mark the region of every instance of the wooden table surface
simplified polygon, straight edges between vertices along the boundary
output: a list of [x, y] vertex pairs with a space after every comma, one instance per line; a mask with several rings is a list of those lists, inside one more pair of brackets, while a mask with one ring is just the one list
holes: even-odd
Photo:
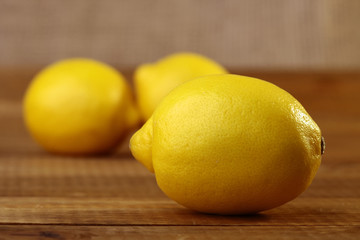
[[133, 159], [127, 148], [128, 143], [124, 143], [116, 153], [107, 156], [79, 157], [52, 155], [43, 151], [29, 136], [24, 128], [21, 112], [21, 97], [34, 71], [1, 70], [0, 75], [0, 239], [242, 239], [360, 239], [360, 73], [246, 73], [249, 75], [265, 79], [278, 85], [291, 93], [301, 102], [321, 128], [327, 143], [321, 166], [313, 183], [308, 190], [296, 199], [280, 207], [251, 216], [224, 216], [201, 214], [184, 208], [166, 197], [157, 187], [154, 176]]

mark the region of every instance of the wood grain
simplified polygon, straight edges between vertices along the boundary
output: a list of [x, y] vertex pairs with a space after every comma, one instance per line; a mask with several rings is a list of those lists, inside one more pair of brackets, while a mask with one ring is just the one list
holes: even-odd
[[[9, 92], [0, 87], [0, 102], [0, 239], [220, 239], [237, 239], [242, 236], [251, 239], [359, 239], [360, 233], [360, 154], [358, 150], [360, 143], [360, 109], [357, 105], [360, 101], [360, 74], [352, 73], [246, 73], [273, 82], [287, 90], [300, 100], [319, 125], [326, 139], [327, 147], [318, 174], [309, 189], [296, 199], [280, 207], [254, 215], [244, 216], [221, 216], [197, 213], [184, 208], [166, 197], [157, 186], [154, 176], [132, 158], [125, 143], [113, 154], [89, 157], [78, 157], [54, 155], [45, 152], [29, 137], [23, 124], [21, 113], [21, 95], [29, 79], [24, 77], [14, 80], [14, 85], [8, 84]], [[17, 75], [28, 76], [32, 75], [23, 71]], [[5, 75], [0, 70], [0, 79]], [[6, 76], [14, 76], [7, 71]]]
[[45, 225], [23, 225], [19, 226], [9, 225], [2, 225], [0, 228], [0, 240], [10, 239], [19, 240], [68, 239], [76, 240], [79, 239], [105, 239], [109, 240], [116, 239], [157, 239], [161, 240], [178, 239], [250, 239], [256, 239], [260, 240], [267, 239], [273, 240], [286, 239], [298, 240], [319, 239], [327, 240], [340, 239], [345, 240], [354, 239], [358, 239], [360, 229], [359, 226], [281, 226], [276, 227], [270, 226], [223, 226], [219, 227], [199, 226], [99, 226], [69, 226], [57, 225], [53, 226]]

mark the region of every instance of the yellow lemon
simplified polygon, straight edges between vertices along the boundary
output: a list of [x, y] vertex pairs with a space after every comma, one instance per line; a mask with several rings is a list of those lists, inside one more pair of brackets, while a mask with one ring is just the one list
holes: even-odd
[[103, 63], [88, 59], [69, 59], [52, 64], [37, 74], [28, 88], [24, 100], [24, 114], [26, 126], [37, 142], [50, 152], [77, 154], [99, 153], [108, 151], [115, 147], [128, 131], [137, 125], [139, 117], [134, 105], [130, 90], [123, 76], [113, 68]]
[[227, 71], [221, 66], [215, 62], [203, 56], [192, 53], [176, 53], [159, 60], [158, 62], [151, 64], [145, 64], [138, 67], [135, 72], [134, 83], [139, 109], [143, 119], [145, 121], [150, 117], [157, 106], [164, 97], [173, 89], [180, 84], [197, 77], [207, 75], [227, 73]]
[[298, 101], [284, 90], [268, 82], [253, 78], [228, 74], [201, 77], [185, 83], [171, 92], [157, 108], [152, 116], [140, 130], [133, 135], [130, 141], [130, 147], [134, 157], [145, 165], [150, 171], [154, 172], [159, 186], [170, 198], [191, 209], [206, 213], [227, 214], [242, 214], [253, 213], [273, 208], [292, 200], [304, 191], [311, 183], [321, 162], [322, 140], [320, 129]]

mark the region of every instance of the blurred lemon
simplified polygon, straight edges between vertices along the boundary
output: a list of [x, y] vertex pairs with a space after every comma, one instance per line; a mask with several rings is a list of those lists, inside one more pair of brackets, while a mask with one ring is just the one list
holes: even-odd
[[127, 133], [137, 125], [139, 117], [135, 109], [130, 90], [123, 76], [113, 68], [103, 63], [88, 59], [69, 59], [52, 64], [40, 72], [33, 80], [27, 90], [24, 100], [24, 115], [27, 128], [38, 143], [51, 152], [74, 154], [85, 154], [106, 152], [114, 148]]
[[304, 191], [311, 183], [321, 162], [322, 141], [320, 129], [297, 100], [285, 91], [268, 82], [253, 78], [235, 75], [226, 74], [202, 77], [188, 82], [178, 87], [165, 98], [145, 125], [131, 137], [130, 147], [134, 157], [145, 165], [150, 171], [154, 172], [159, 186], [170, 198], [191, 209], [206, 213], [227, 214], [242, 214], [253, 213], [273, 208], [292, 200]]
[[177, 53], [161, 59], [157, 62], [152, 64], [145, 64], [138, 67], [135, 72], [135, 89], [140, 112], [144, 121], [146, 121], [152, 114], [154, 110], [163, 98], [173, 89], [180, 84], [197, 77], [207, 75], [228, 73], [222, 66], [221, 66], [215, 62], [203, 56], [192, 53]]

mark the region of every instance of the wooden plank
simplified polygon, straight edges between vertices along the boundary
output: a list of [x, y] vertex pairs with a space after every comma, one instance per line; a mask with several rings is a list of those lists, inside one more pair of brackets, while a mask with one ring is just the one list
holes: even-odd
[[46, 224], [89, 225], [197, 225], [209, 225], [213, 226], [222, 225], [236, 225], [259, 226], [263, 225], [274, 226], [292, 225], [311, 226], [349, 226], [351, 225], [360, 226], [360, 200], [356, 198], [299, 198], [281, 207], [258, 214], [246, 216], [223, 216], [204, 214], [198, 213], [184, 208], [172, 201], [165, 199], [134, 199], [112, 198], [55, 198], [33, 197], [2, 197], [0, 200], [0, 223], [5, 224]]
[[250, 217], [227, 217], [199, 214], [186, 209], [168, 199], [157, 187], [154, 176], [132, 158], [114, 155], [110, 157], [78, 158], [37, 154], [33, 156], [12, 157], [0, 157], [0, 223], [7, 224], [72, 224], [123, 225], [226, 225], [290, 225], [344, 225], [359, 224], [360, 220], [360, 163], [324, 163], [311, 187], [299, 198], [279, 208]]
[[117, 239], [155, 239], [160, 240], [179, 239], [193, 239], [197, 240], [206, 239], [256, 239], [260, 240], [265, 239], [274, 240], [285, 239], [300, 240], [317, 239], [328, 240], [339, 239], [344, 240], [359, 239], [360, 230], [360, 226], [332, 226], [330, 227], [322, 226], [225, 226], [212, 227], [206, 226], [74, 226], [24, 225], [0, 225], [0, 240], [10, 239], [15, 240], [71, 239], [75, 240], [80, 239], [94, 239], [99, 240], [104, 239], [108, 240]]
[[[132, 158], [128, 156], [117, 155], [88, 158], [83, 158], [56, 156], [36, 154], [28, 156], [0, 157], [0, 197], [102, 197], [141, 198], [159, 198], [166, 199], [165, 195], [161, 193], [155, 182], [155, 176], [139, 163]], [[360, 162], [328, 162], [324, 160], [311, 186], [302, 196], [307, 197], [360, 197]]]
[[126, 142], [114, 153], [108, 155], [88, 157], [77, 157], [54, 155], [45, 152], [32, 141], [23, 125], [19, 92], [12, 92], [25, 86], [23, 80], [19, 79], [12, 83], [6, 83], [13, 89], [8, 92], [1, 88], [0, 93], [7, 93], [0, 96], [0, 239], [174, 239], [232, 239], [242, 237], [249, 239], [360, 239], [360, 153], [357, 149], [360, 144], [360, 111], [357, 105], [360, 100], [358, 92], [360, 85], [360, 74], [276, 74], [254, 75], [271, 81], [288, 90], [302, 102], [321, 127], [327, 143], [327, 147], [322, 164], [311, 187], [298, 198], [278, 208], [254, 215], [246, 216], [220, 216], [197, 213], [184, 208], [166, 197], [156, 185], [155, 177], [131, 157]]

